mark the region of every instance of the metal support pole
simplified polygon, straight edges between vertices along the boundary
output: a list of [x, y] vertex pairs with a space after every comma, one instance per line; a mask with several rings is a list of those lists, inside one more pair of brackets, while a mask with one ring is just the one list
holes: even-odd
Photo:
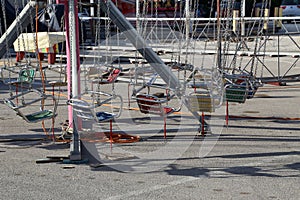
[[264, 9], [264, 27], [263, 25], [264, 30], [268, 30], [268, 23], [269, 13], [269, 9], [265, 8], [267, 9]]
[[[80, 72], [79, 51], [79, 41], [78, 30], [79, 32], [78, 23], [78, 12], [76, 7], [77, 5], [77, 0], [72, 0], [70, 1], [69, 2], [69, 23], [70, 49], [71, 59], [72, 81], [72, 91], [71, 95], [73, 99], [73, 97], [80, 98], [80, 81], [79, 76]], [[81, 156], [80, 141], [78, 131], [75, 129], [80, 128], [82, 128], [78, 126], [77, 119], [73, 111], [73, 135], [72, 142], [70, 146], [70, 160], [81, 160]]]
[[[279, 21], [278, 19], [278, 28], [282, 28], [282, 19], [281, 19]], [[283, 10], [280, 6], [279, 11], [279, 17], [281, 18], [282, 17], [282, 14]]]
[[217, 37], [218, 42], [217, 57], [217, 66], [220, 71], [222, 68], [221, 63], [222, 47], [222, 42], [221, 44], [222, 40], [221, 31], [220, 14], [220, 0], [217, 0], [217, 33], [218, 39]]
[[246, 0], [243, 0], [242, 3], [241, 18], [241, 36], [244, 37], [245, 35], [245, 20], [244, 17], [245, 19], [246, 6], [246, 2], [245, 4]]
[[[90, 9], [90, 16], [93, 17], [95, 16], [95, 10], [93, 6], [91, 6]], [[94, 4], [94, 0], [90, 0], [90, 4], [94, 5], [92, 4]]]
[[186, 23], [186, 45], [189, 45], [189, 36], [192, 31], [193, 26], [190, 19], [190, 11], [189, 6], [190, 8], [189, 1], [190, 0], [186, 0], [185, 3], [185, 11], [186, 17], [185, 15]]
[[237, 19], [239, 16], [239, 10], [233, 10], [233, 22], [232, 26], [233, 30], [234, 33], [238, 34], [238, 25], [239, 21]]
[[136, 28], [138, 32], [140, 31], [139, 28], [140, 28], [139, 25], [140, 9], [140, 0], [136, 0], [136, 16], [137, 20], [136, 23]]

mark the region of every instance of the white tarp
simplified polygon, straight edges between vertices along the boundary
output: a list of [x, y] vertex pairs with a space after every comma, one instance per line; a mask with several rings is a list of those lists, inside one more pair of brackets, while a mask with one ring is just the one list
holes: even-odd
[[35, 33], [23, 33], [17, 38], [13, 44], [14, 46], [14, 50], [17, 52], [23, 51], [26, 52], [34, 52], [36, 49], [36, 42], [37, 40], [38, 49], [51, 48], [56, 44], [60, 43], [65, 41], [65, 32], [38, 32], [37, 34]]

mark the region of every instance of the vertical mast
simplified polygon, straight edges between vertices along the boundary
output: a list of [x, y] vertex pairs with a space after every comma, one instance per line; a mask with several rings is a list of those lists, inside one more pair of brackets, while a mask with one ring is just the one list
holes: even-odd
[[[71, 87], [71, 94], [69, 98], [76, 97], [76, 98], [80, 98], [80, 69], [79, 48], [79, 38], [78, 34], [79, 32], [78, 15], [77, 4], [77, 0], [69, 0], [69, 32], [70, 56], [70, 60], [72, 76]], [[70, 159], [73, 160], [81, 160], [81, 155], [80, 144], [79, 135], [76, 129], [76, 125], [78, 125], [78, 123], [73, 123], [73, 137], [72, 142], [70, 146]], [[77, 119], [74, 115], [72, 120], [73, 122]], [[70, 90], [70, 88], [67, 89]], [[74, 113], [73, 111], [72, 114]]]
[[139, 29], [139, 24], [140, 10], [140, 2], [139, 1], [141, 0], [136, 0], [136, 26], [137, 32], [141, 31]]
[[220, 15], [220, 0], [217, 0], [217, 39], [218, 43], [217, 52], [217, 67], [220, 71], [221, 69], [221, 59], [222, 51], [221, 53], [222, 45], [221, 46], [222, 39], [221, 32]]
[[186, 45], [188, 45], [190, 30], [192, 25], [190, 21], [190, 13], [189, 4], [189, 0], [186, 0], [185, 3], [185, 11], [186, 15], [185, 17], [186, 21], [185, 25], [186, 23]]
[[245, 0], [242, 0], [242, 4], [241, 17], [241, 21], [242, 19], [241, 24], [241, 34], [243, 38], [245, 35], [245, 18], [244, 20], [245, 16], [245, 10], [246, 12], [245, 7]]
[[80, 65], [78, 57], [79, 57], [79, 46], [78, 39], [79, 41], [78, 32], [79, 31], [78, 24], [78, 12], [75, 5], [77, 5], [77, 0], [73, 0], [69, 1], [69, 28], [70, 36], [69, 34], [70, 40], [71, 62], [72, 76], [72, 97], [79, 97], [80, 94], [79, 89], [79, 77]]

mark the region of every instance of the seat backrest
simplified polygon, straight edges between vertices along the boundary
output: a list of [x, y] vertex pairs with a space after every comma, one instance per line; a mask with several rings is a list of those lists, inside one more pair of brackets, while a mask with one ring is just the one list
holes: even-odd
[[109, 75], [107, 79], [108, 82], [111, 83], [115, 81], [116, 81], [117, 78], [121, 72], [121, 70], [117, 68], [116, 68], [114, 69], [113, 69], [111, 73]]
[[145, 114], [155, 114], [163, 116], [164, 114], [164, 110], [162, 104], [157, 97], [156, 97], [152, 95], [142, 94], [138, 94], [136, 97], [137, 103], [141, 112]]
[[76, 116], [84, 120], [96, 120], [95, 114], [92, 106], [87, 102], [83, 100], [75, 99], [71, 99], [69, 100], [68, 100], [67, 104], [72, 106], [73, 107], [73, 111], [76, 112]]
[[230, 84], [225, 86], [225, 99], [229, 102], [231, 102], [244, 103], [247, 97], [248, 91], [248, 86], [246, 85]]
[[215, 110], [214, 104], [214, 100], [210, 95], [209, 93], [191, 93], [187, 98], [189, 109], [193, 112], [197, 111], [204, 112], [214, 112]]
[[24, 83], [30, 84], [34, 81], [35, 73], [35, 69], [21, 69], [19, 75], [18, 81]]

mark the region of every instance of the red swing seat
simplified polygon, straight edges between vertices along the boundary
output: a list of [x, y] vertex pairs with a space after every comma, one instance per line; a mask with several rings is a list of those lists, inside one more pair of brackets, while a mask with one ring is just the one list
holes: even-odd
[[141, 112], [145, 114], [151, 114], [158, 115], [164, 117], [164, 138], [166, 138], [166, 117], [172, 113], [173, 113], [177, 110], [175, 108], [168, 106], [162, 105], [168, 101], [166, 100], [162, 100], [155, 96], [156, 95], [142, 94], [137, 94], [136, 96], [136, 100], [138, 105]]

